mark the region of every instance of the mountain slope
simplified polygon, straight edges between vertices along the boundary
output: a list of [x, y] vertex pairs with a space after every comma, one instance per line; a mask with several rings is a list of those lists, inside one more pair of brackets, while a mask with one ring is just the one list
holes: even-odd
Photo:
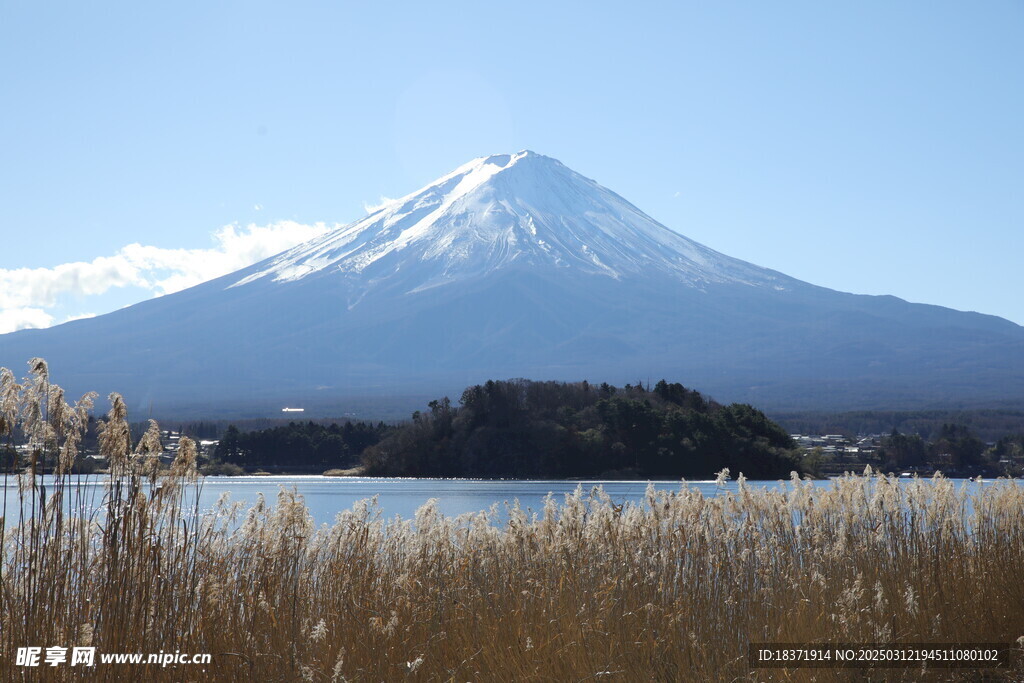
[[617, 195], [550, 158], [526, 151], [511, 155], [498, 155], [474, 160], [422, 190], [390, 203], [362, 220], [287, 251], [238, 281], [237, 287], [268, 277], [276, 282], [297, 281], [326, 270], [342, 275], [362, 293], [382, 287], [402, 288], [406, 294], [474, 278], [515, 266], [567, 269], [617, 280], [657, 272], [697, 287], [710, 283], [740, 283], [784, 287], [799, 284], [793, 279], [717, 253], [662, 226]]
[[999, 318], [904, 302], [893, 297], [856, 296], [817, 287], [715, 252], [664, 227], [619, 196], [549, 158], [529, 152], [480, 158], [357, 222], [226, 277], [97, 318], [0, 336], [0, 364], [17, 369], [32, 355], [50, 359], [55, 378], [72, 390], [122, 391], [137, 406], [165, 413], [269, 412], [291, 403], [335, 413], [359, 397], [432, 396], [491, 378], [584, 379], [621, 383], [668, 377], [725, 400], [744, 400], [769, 408], [841, 408], [976, 404], [1024, 399], [1024, 328]]

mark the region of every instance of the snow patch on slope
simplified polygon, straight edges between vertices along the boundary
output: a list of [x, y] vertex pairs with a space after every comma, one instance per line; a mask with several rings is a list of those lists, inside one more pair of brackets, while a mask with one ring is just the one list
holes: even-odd
[[324, 272], [342, 273], [368, 289], [399, 280], [404, 292], [415, 292], [516, 265], [569, 268], [618, 280], [658, 272], [699, 288], [709, 283], [732, 283], [788, 289], [795, 281], [778, 273], [725, 256], [666, 228], [613, 192], [563, 166], [559, 161], [528, 151], [474, 159], [418, 191], [384, 205], [363, 219], [285, 252], [261, 264], [232, 286], [241, 286], [267, 277], [276, 282], [290, 282]]

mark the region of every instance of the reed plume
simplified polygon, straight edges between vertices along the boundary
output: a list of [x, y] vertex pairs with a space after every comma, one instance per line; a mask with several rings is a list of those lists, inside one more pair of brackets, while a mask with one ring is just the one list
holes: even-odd
[[[0, 567], [0, 672], [5, 681], [26, 675], [13, 662], [17, 647], [88, 644], [101, 652], [211, 652], [214, 662], [201, 668], [99, 665], [89, 676], [169, 681], [202, 679], [348, 681], [413, 680], [862, 680], [917, 680], [921, 670], [749, 669], [746, 650], [750, 642], [1015, 642], [1024, 635], [1024, 490], [1012, 480], [957, 485], [941, 476], [904, 482], [872, 472], [842, 477], [823, 488], [796, 477], [774, 489], [725, 488], [729, 473], [721, 473], [717, 496], [683, 485], [675, 492], [648, 490], [642, 502], [617, 504], [600, 488], [548, 499], [539, 514], [514, 506], [453, 517], [442, 515], [432, 500], [410, 520], [386, 520], [374, 499], [339, 513], [334, 523], [316, 528], [300, 494], [283, 488], [273, 506], [261, 499], [247, 511], [222, 498], [212, 510], [199, 510], [195, 444], [185, 437], [171, 466], [158, 465], [159, 429], [155, 422], [137, 444], [132, 444], [124, 400], [115, 393], [100, 429], [100, 447], [112, 467], [100, 497], [66, 466], [86, 421], [90, 396], [70, 409], [50, 384], [45, 364], [35, 363], [23, 384], [0, 369], [0, 437], [21, 431], [36, 451], [29, 466], [58, 461], [52, 477], [26, 476], [20, 498], [7, 504]], [[51, 680], [75, 680], [81, 669], [59, 667], [35, 672]], [[935, 678], [975, 680], [978, 672], [941, 670]], [[1019, 681], [1020, 668], [996, 676]]]

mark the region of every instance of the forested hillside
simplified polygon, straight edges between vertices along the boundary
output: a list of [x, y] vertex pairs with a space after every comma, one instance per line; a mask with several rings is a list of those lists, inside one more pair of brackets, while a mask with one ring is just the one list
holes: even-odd
[[393, 429], [381, 423], [355, 422], [325, 425], [310, 421], [293, 423], [259, 431], [241, 432], [234, 425], [228, 426], [215, 451], [215, 460], [252, 471], [258, 469], [277, 470], [310, 470], [318, 473], [328, 469], [350, 467], [357, 463], [364, 449], [377, 442]]
[[412, 422], [362, 453], [367, 474], [390, 476], [439, 476], [546, 478], [610, 476], [645, 478], [708, 478], [725, 467], [751, 478], [787, 477], [797, 467], [790, 436], [761, 412], [745, 404], [721, 405], [677, 383], [658, 382], [652, 389], [627, 385], [622, 389], [603, 384], [547, 382], [512, 380], [473, 386], [464, 391], [457, 407], [446, 398], [430, 402], [428, 412], [415, 412]]

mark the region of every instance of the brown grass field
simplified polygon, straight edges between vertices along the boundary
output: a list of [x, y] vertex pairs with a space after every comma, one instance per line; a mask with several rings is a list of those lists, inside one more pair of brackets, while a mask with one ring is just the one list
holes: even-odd
[[[158, 467], [159, 438], [155, 428], [137, 444], [130, 443], [125, 404], [115, 395], [100, 438], [112, 472], [102, 501], [89, 501], [70, 472], [92, 399], [68, 407], [39, 360], [24, 383], [0, 371], [0, 438], [7, 439], [15, 424], [30, 438], [35, 463], [48, 456], [57, 459], [57, 475], [43, 487], [41, 478], [20, 474], [6, 509], [21, 512], [0, 522], [0, 676], [3, 680], [288, 681], [636, 681], [1022, 680], [1020, 659], [1011, 670], [945, 669], [750, 669], [747, 645], [768, 642], [1004, 642], [1019, 650], [1024, 626], [1024, 490], [1013, 480], [961, 487], [942, 477], [901, 482], [880, 475], [847, 476], [822, 489], [795, 478], [784, 489], [738, 491], [709, 497], [684, 486], [674, 493], [649, 491], [644, 504], [617, 506], [599, 491], [549, 502], [540, 516], [517, 509], [448, 518], [428, 503], [413, 520], [385, 522], [371, 500], [339, 514], [333, 526], [316, 529], [300, 497], [283, 489], [275, 504], [244, 510], [222, 503], [210, 514], [196, 508], [195, 446], [185, 438], [172, 467]], [[122, 665], [18, 667], [14, 657], [19, 646], [95, 646], [97, 653], [211, 653], [208, 665]]]

